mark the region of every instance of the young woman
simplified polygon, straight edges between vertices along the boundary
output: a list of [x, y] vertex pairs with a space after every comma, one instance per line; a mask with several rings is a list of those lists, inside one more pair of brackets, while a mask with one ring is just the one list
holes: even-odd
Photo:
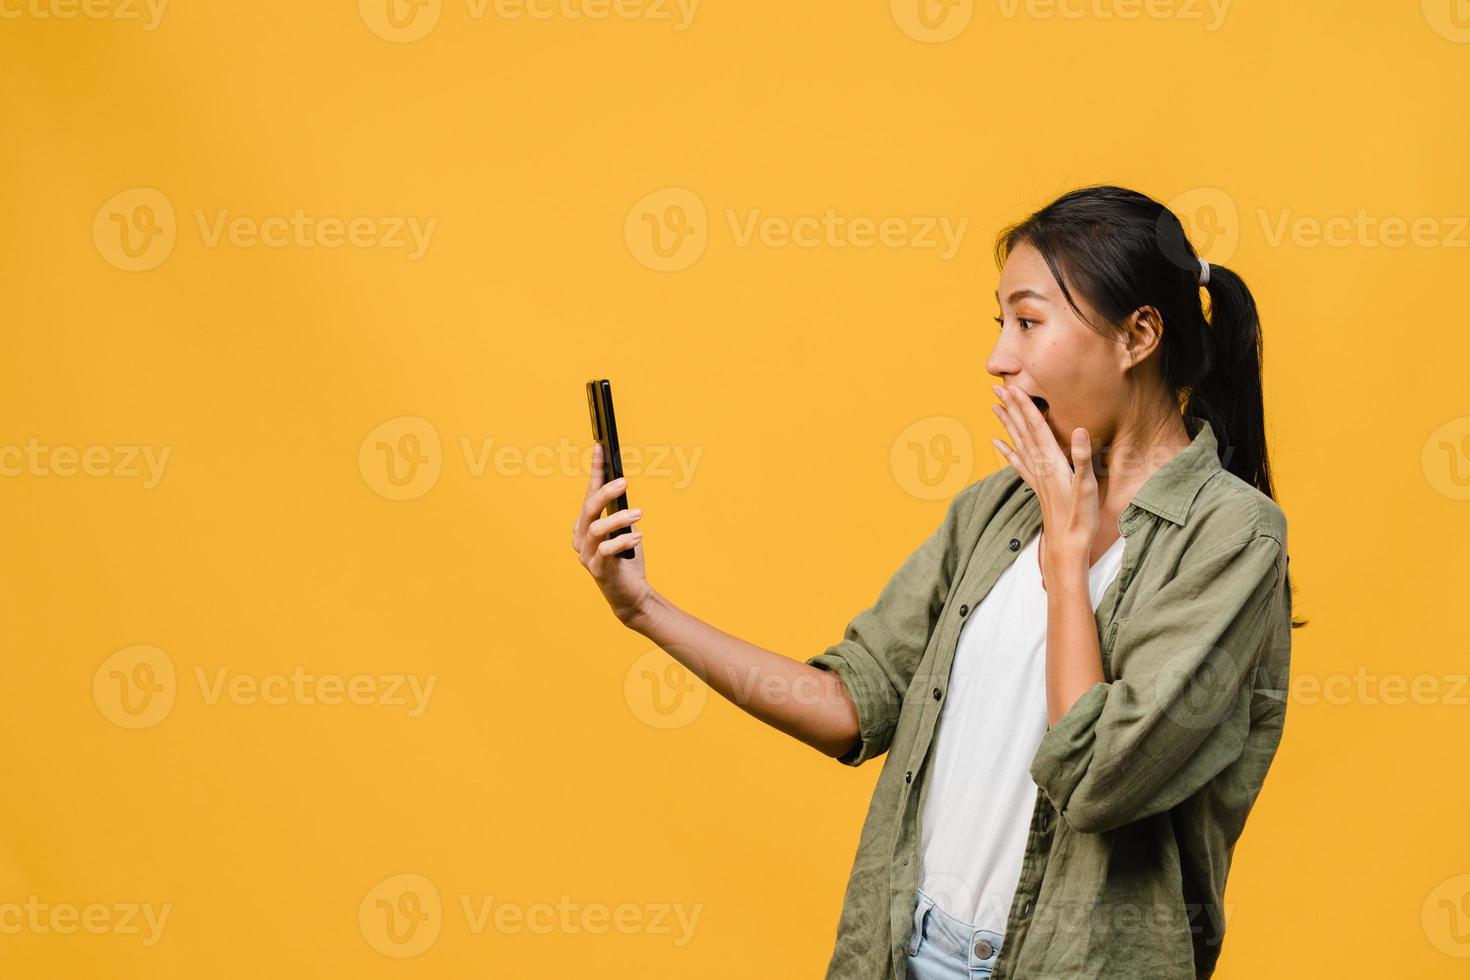
[[[1231, 858], [1283, 730], [1292, 623], [1285, 518], [1274, 498], [1265, 442], [1259, 326], [1254, 299], [1237, 274], [1198, 259], [1174, 213], [1141, 193], [1104, 185], [1070, 192], [999, 235], [999, 333], [987, 364], [1008, 442], [995, 442], [1007, 464], [952, 499], [944, 520], [829, 650], [800, 663], [721, 632], [672, 604], [646, 581], [641, 535], [607, 536], [640, 520], [639, 510], [598, 517], [622, 487], [600, 484], [600, 458], [573, 529], [573, 546], [621, 622], [648, 637], [742, 709], [850, 766], [887, 753], [849, 878], [827, 978], [1203, 978], [1213, 974], [1224, 933], [1223, 894]], [[632, 543], [634, 560], [612, 558]]]

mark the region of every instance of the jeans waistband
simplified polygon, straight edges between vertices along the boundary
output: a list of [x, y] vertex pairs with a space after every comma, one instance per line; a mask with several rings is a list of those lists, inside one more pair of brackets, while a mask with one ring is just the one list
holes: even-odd
[[927, 941], [961, 959], [971, 968], [994, 965], [1001, 949], [1003, 937], [1001, 933], [976, 927], [950, 915], [936, 905], [931, 897], [919, 888], [914, 915], [914, 926], [909, 945], [909, 955], [916, 955], [921, 941]]

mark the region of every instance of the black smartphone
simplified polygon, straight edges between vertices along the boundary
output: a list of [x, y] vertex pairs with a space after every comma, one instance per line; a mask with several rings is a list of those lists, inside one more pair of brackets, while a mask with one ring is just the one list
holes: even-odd
[[[623, 471], [609, 379], [595, 379], [586, 381], [586, 390], [594, 439], [601, 444], [604, 468], [602, 483], [606, 483], [624, 476]], [[605, 508], [603, 517], [628, 508], [628, 499], [626, 490]], [[612, 530], [610, 537], [631, 533], [631, 526], [625, 526]], [[633, 559], [636, 553], [631, 548], [618, 553], [617, 557], [624, 559]]]

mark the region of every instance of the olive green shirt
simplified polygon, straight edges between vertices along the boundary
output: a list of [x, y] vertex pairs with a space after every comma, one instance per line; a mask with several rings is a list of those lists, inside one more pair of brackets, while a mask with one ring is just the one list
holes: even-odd
[[[1125, 540], [1122, 564], [1095, 611], [1104, 676], [1045, 732], [1029, 767], [1038, 791], [1017, 886], [992, 980], [1203, 978], [1213, 973], [1224, 935], [1223, 894], [1234, 848], [1282, 737], [1288, 685], [1291, 611], [1284, 513], [1270, 498], [1220, 466], [1215, 434], [1207, 421], [1185, 419], [1192, 442], [1152, 473], [1117, 519]], [[806, 662], [838, 673], [856, 704], [861, 740], [838, 761], [854, 767], [887, 752], [863, 827], [843, 903], [826, 980], [904, 980], [920, 870], [920, 828], [933, 741], [962, 624], [1042, 522], [1039, 499], [1010, 465], [968, 486], [950, 502], [943, 524], [901, 566], [872, 605], [850, 621], [843, 640]]]

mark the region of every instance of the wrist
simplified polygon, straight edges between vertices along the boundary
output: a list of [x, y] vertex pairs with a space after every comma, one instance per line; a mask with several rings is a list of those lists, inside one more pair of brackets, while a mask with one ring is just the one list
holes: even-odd
[[631, 609], [619, 613], [618, 618], [623, 625], [635, 632], [648, 636], [668, 606], [657, 592], [650, 588], [644, 595]]
[[1055, 581], [1057, 585], [1074, 585], [1081, 584], [1085, 589], [1090, 573], [1088, 550], [1064, 549], [1050, 553], [1047, 557], [1045, 572], [1048, 582]]

